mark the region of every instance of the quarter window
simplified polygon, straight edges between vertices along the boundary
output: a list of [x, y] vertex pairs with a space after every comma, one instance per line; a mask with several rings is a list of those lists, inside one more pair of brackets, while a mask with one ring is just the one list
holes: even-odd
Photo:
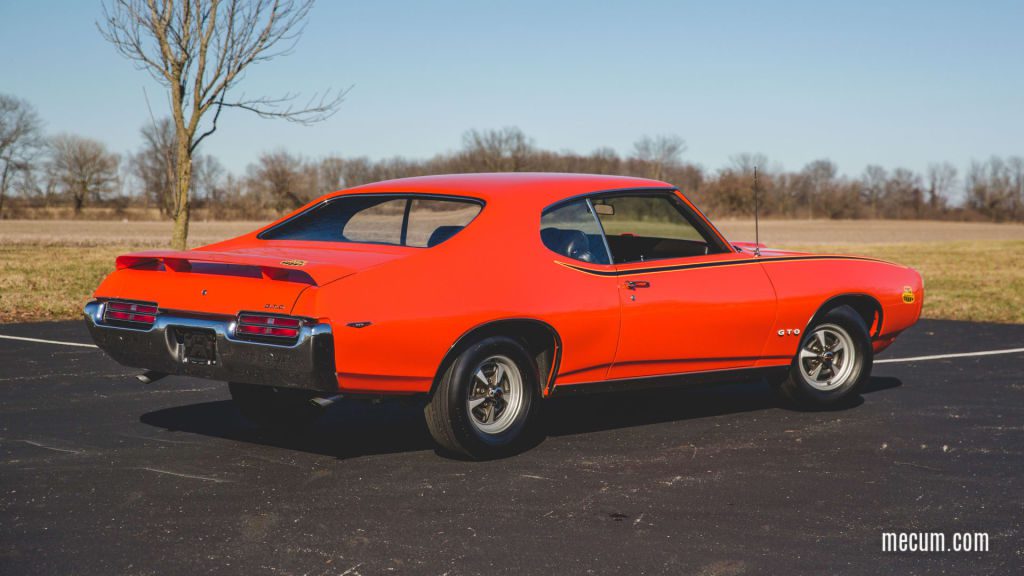
[[[341, 232], [340, 237], [349, 242], [396, 244], [401, 244], [402, 223], [408, 199], [394, 199], [370, 204], [354, 211], [340, 227]], [[329, 213], [333, 212], [332, 216], [344, 216], [346, 211], [342, 210], [324, 211], [321, 217], [327, 217]]]
[[545, 211], [542, 216], [540, 233], [542, 241], [547, 248], [566, 257], [585, 262], [600, 264], [610, 264], [610, 259], [601, 232], [600, 226], [587, 200], [581, 199]]
[[481, 210], [481, 205], [476, 201], [445, 198], [433, 198], [422, 196], [376, 195], [352, 195], [332, 198], [260, 234], [259, 238], [266, 240], [294, 240], [371, 243], [421, 247], [432, 247], [450, 239], [472, 221]]
[[439, 244], [453, 236], [472, 221], [480, 211], [480, 206], [474, 203], [422, 198], [416, 198], [411, 200], [406, 237], [403, 244], [410, 246], [423, 247], [429, 247]]

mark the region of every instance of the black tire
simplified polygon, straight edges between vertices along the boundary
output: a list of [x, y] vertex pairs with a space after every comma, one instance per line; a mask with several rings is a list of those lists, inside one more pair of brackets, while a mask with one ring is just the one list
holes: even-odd
[[[860, 315], [850, 307], [843, 305], [830, 310], [815, 321], [802, 336], [799, 349], [790, 367], [787, 378], [779, 385], [780, 393], [804, 408], [819, 408], [839, 405], [846, 400], [856, 397], [860, 389], [870, 376], [873, 362], [873, 348], [868, 328]], [[822, 348], [820, 337], [828, 344]], [[841, 357], [843, 364], [839, 364]]]
[[310, 425], [320, 414], [321, 410], [310, 402], [315, 394], [309, 391], [240, 383], [229, 383], [229, 390], [235, 403], [244, 417], [261, 428], [271, 431], [284, 433], [301, 431]]
[[[540, 380], [536, 363], [523, 344], [511, 338], [500, 336], [484, 338], [462, 351], [445, 371], [424, 411], [426, 422], [432, 436], [441, 449], [454, 454], [477, 459], [498, 457], [515, 453], [527, 445], [532, 436], [540, 406]], [[494, 391], [503, 385], [493, 382], [498, 372], [489, 370], [490, 363], [502, 366], [502, 370], [509, 370], [505, 365], [514, 366], [518, 373], [520, 393], [516, 399], [511, 396], [513, 374], [502, 374], [509, 389], [507, 397]], [[495, 428], [502, 418], [501, 430], [487, 431], [481, 428], [491, 426], [478, 414], [487, 412], [489, 405]], [[484, 395], [483, 403], [470, 408], [470, 400], [477, 401]], [[490, 387], [476, 376], [481, 370]], [[508, 400], [501, 409], [502, 399]]]

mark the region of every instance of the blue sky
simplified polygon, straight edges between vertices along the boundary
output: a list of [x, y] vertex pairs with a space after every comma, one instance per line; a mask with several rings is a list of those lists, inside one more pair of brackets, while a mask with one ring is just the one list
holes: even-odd
[[[574, 1], [459, 2], [319, 1], [293, 55], [251, 68], [243, 87], [249, 95], [354, 87], [335, 117], [313, 128], [266, 120], [241, 112], [229, 112], [204, 148], [237, 173], [264, 151], [282, 148], [313, 158], [328, 154], [425, 157], [459, 148], [464, 130], [519, 126], [543, 148], [584, 152], [607, 145], [625, 154], [643, 134], [677, 134], [688, 141], [687, 159], [714, 170], [738, 152], [761, 153], [788, 170], [827, 156], [847, 174], [857, 174], [869, 163], [923, 170], [930, 161], [949, 160], [959, 167], [991, 155], [1024, 155], [1024, 2], [743, 2]], [[157, 113], [166, 106], [165, 90], [114, 51], [96, 31], [100, 2], [26, 0], [0, 2], [0, 90], [32, 101], [52, 132], [73, 132], [103, 140], [116, 152], [130, 152], [139, 146], [138, 129], [149, 119], [143, 89]]]

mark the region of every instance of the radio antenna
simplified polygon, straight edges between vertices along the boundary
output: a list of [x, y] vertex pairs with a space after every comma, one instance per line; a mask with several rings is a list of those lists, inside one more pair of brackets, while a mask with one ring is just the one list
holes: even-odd
[[761, 255], [759, 237], [759, 192], [758, 169], [755, 165], [754, 170], [753, 188], [755, 208], [754, 206], [755, 224], [755, 240], [754, 257], [760, 257]]

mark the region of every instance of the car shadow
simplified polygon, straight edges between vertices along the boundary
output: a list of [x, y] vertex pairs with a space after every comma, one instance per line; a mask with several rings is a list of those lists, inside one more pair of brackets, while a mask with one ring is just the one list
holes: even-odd
[[[367, 455], [430, 450], [435, 448], [422, 416], [423, 400], [388, 401], [376, 403], [364, 401], [343, 401], [331, 406], [315, 424], [300, 432], [285, 434], [263, 431], [244, 419], [230, 399], [172, 407], [143, 414], [140, 418], [141, 423], [171, 431], [179, 431], [291, 450], [296, 450], [344, 459]], [[783, 399], [767, 383], [742, 383], [690, 388], [667, 389], [549, 398], [543, 405], [541, 439], [606, 430], [772, 409], [801, 410]], [[902, 384], [899, 379], [888, 377], [872, 377], [862, 389], [864, 395], [897, 387]], [[863, 403], [863, 396], [858, 396], [830, 410], [848, 410]]]

